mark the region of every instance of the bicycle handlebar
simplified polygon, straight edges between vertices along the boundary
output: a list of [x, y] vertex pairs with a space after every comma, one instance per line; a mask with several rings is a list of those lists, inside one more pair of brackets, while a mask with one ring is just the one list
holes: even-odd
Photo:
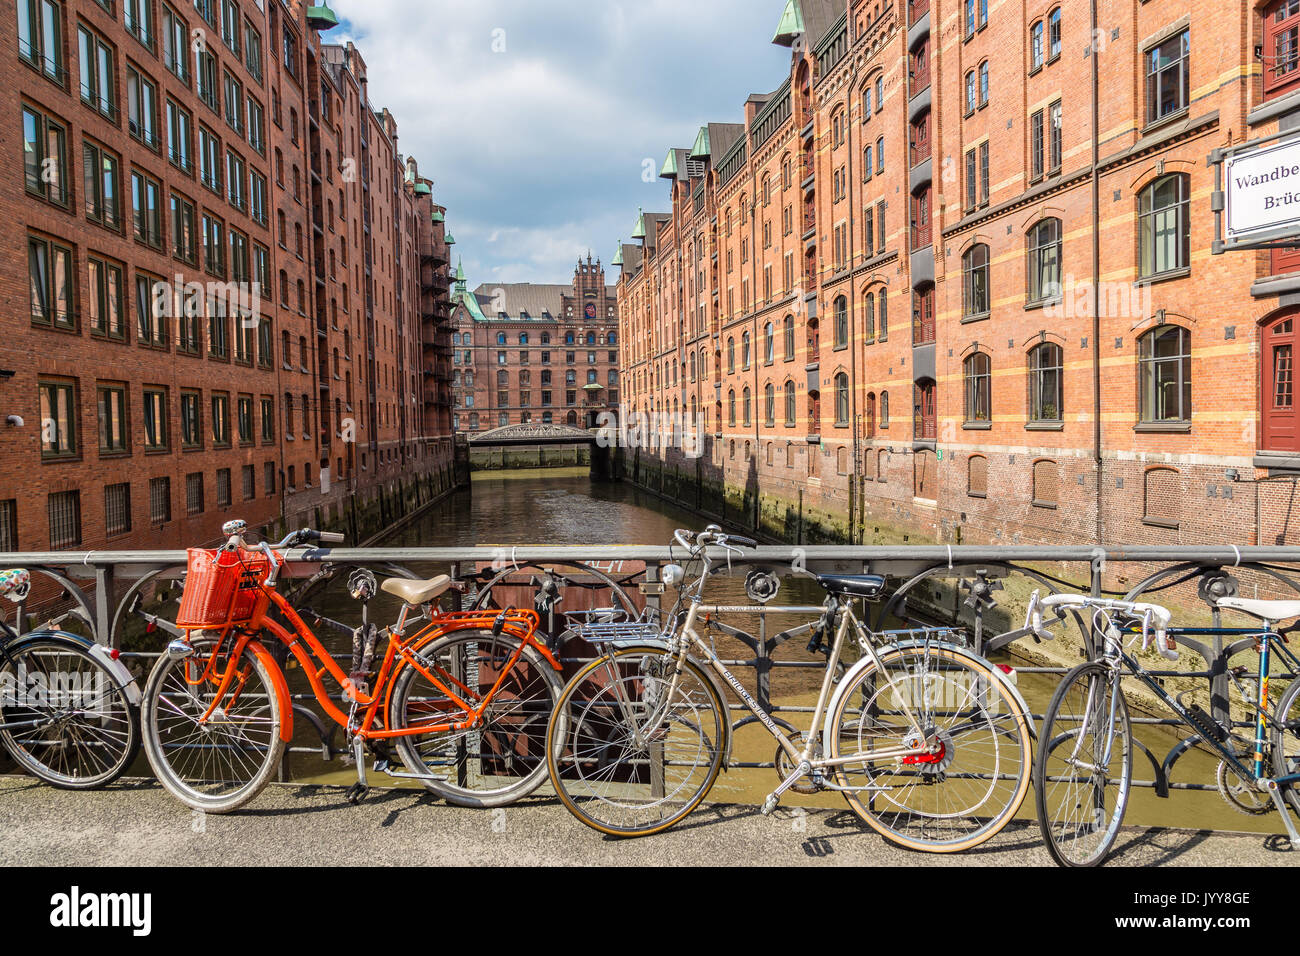
[[1050, 594], [1041, 597], [1036, 589], [1031, 596], [1024, 627], [1043, 639], [1054, 639], [1054, 635], [1043, 625], [1042, 608], [1054, 609], [1060, 618], [1065, 610], [1102, 610], [1141, 623], [1143, 651], [1154, 644], [1157, 651], [1166, 659], [1177, 660], [1179, 655], [1174, 641], [1168, 634], [1172, 616], [1167, 608], [1153, 603], [1130, 601], [1070, 593]]

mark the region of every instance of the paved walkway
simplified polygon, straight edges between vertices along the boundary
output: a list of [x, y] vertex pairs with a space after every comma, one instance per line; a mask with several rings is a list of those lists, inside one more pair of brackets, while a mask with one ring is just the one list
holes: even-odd
[[[343, 788], [273, 784], [238, 815], [197, 817], [151, 781], [125, 781], [106, 791], [80, 793], [56, 790], [21, 777], [0, 777], [0, 865], [192, 865], [208, 863], [314, 865], [382, 863], [488, 865], [942, 865], [1034, 866], [1050, 864], [1034, 823], [1016, 821], [991, 842], [969, 853], [943, 856], [908, 852], [886, 843], [847, 810], [778, 810], [771, 819], [762, 817], [755, 807], [719, 804], [703, 807], [674, 830], [639, 840], [610, 840], [572, 819], [554, 799], [532, 798], [498, 812], [451, 807], [415, 790], [376, 790], [358, 807], [345, 802]], [[1134, 827], [1122, 833], [1110, 865], [1296, 865], [1300, 856], [1275, 836]]]

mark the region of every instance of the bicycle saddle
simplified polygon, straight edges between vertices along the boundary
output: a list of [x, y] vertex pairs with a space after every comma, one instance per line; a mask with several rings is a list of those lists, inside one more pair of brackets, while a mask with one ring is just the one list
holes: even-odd
[[886, 581], [884, 575], [872, 574], [853, 575], [841, 574], [820, 574], [816, 576], [821, 586], [830, 593], [837, 595], [845, 594], [872, 599], [877, 597], [883, 592]]
[[1218, 608], [1237, 610], [1271, 622], [1280, 622], [1300, 617], [1300, 600], [1261, 600], [1236, 597], [1220, 597], [1216, 603]]
[[382, 583], [381, 590], [396, 596], [409, 605], [425, 604], [443, 594], [452, 585], [452, 578], [448, 575], [439, 575], [427, 580], [414, 580], [402, 578], [387, 578]]

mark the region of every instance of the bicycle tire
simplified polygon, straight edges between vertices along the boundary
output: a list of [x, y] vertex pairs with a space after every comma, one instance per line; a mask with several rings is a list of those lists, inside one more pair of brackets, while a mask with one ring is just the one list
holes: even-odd
[[[52, 635], [14, 640], [0, 656], [0, 707], [0, 742], [21, 768], [59, 789], [84, 790], [106, 786], [119, 778], [135, 760], [141, 746], [139, 717], [125, 686], [80, 642]], [[78, 695], [74, 698], [60, 703], [54, 698], [66, 694]], [[92, 698], [84, 698], [89, 685]]]
[[[232, 662], [225, 647], [218, 652], [214, 673], [220, 674], [233, 663], [240, 666], [244, 684], [236, 700], [237, 713], [225, 707], [222, 720], [198, 721], [209, 707], [219, 679], [210, 677], [192, 687], [187, 679], [198, 679], [211, 656], [214, 641], [196, 637], [191, 639], [195, 654], [176, 661], [163, 654], [150, 673], [141, 707], [145, 752], [158, 780], [174, 797], [194, 809], [216, 814], [233, 812], [255, 798], [278, 768], [286, 745], [279, 735], [284, 717], [271, 673], [258, 656], [245, 650], [238, 662]], [[261, 687], [248, 686], [253, 678]]]
[[[832, 759], [871, 753], [872, 748], [912, 746], [913, 726], [904, 713], [910, 710], [927, 735], [937, 737], [942, 750], [919, 760], [897, 757], [836, 765], [834, 775], [839, 786], [870, 789], [842, 791], [849, 805], [862, 820], [892, 843], [921, 852], [952, 853], [975, 847], [999, 833], [1019, 810], [1028, 791], [1032, 758], [1031, 733], [1025, 713], [986, 662], [948, 647], [922, 645], [883, 650], [879, 668], [874, 662], [849, 676], [828, 717], [824, 748]], [[859, 792], [871, 794], [865, 803]]]
[[682, 662], [680, 677], [671, 702], [664, 697], [675, 663], [660, 646], [635, 646], [618, 649], [587, 664], [566, 684], [548, 728], [547, 764], [551, 782], [563, 805], [582, 823], [614, 837], [646, 836], [666, 830], [690, 814], [708, 794], [719, 773], [730, 727], [728, 710], [705, 671], [690, 658]]
[[[1271, 759], [1274, 777], [1279, 778], [1300, 772], [1300, 707], [1296, 706], [1300, 698], [1300, 679], [1293, 679], [1279, 699], [1274, 712], [1274, 721], [1270, 738]], [[1281, 794], [1296, 814], [1300, 816], [1300, 791], [1295, 783], [1280, 783]]]
[[[491, 695], [481, 720], [468, 730], [448, 730], [397, 738], [397, 749], [409, 773], [426, 775], [440, 767], [448, 768], [448, 777], [440, 779], [421, 778], [420, 782], [431, 792], [458, 806], [486, 808], [504, 806], [534, 791], [547, 777], [545, 754], [549, 722], [561, 695], [562, 683], [554, 668], [537, 650], [508, 635], [494, 636], [489, 630], [456, 631], [431, 641], [416, 651], [443, 684], [472, 706], [477, 706], [483, 694]], [[468, 719], [468, 712], [411, 665], [404, 666], [394, 686], [390, 715], [391, 729], [405, 729], [432, 713], [438, 724]], [[504, 676], [500, 669], [518, 649], [521, 656]]]
[[[1037, 816], [1045, 844], [1056, 864], [1067, 867], [1098, 866], [1110, 851], [1121, 827], [1131, 787], [1133, 744], [1131, 723], [1122, 690], [1116, 695], [1113, 739], [1108, 742], [1087, 727], [1109, 726], [1110, 702], [1115, 685], [1108, 666], [1090, 661], [1071, 669], [1058, 686], [1045, 713], [1034, 770]], [[1068, 762], [1075, 759], [1076, 749], [1064, 750], [1074, 740], [1081, 740], [1087, 733], [1087, 752], [1093, 764], [1110, 748], [1110, 759], [1105, 768], [1082, 775], [1073, 772]], [[1109, 811], [1107, 794], [1113, 789], [1114, 795]], [[1091, 711], [1091, 720], [1085, 723], [1083, 710]]]

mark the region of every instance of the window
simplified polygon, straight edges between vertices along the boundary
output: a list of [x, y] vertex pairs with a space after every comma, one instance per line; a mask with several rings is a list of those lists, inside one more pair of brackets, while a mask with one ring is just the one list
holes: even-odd
[[1154, 467], [1147, 470], [1144, 475], [1144, 524], [1171, 529], [1179, 529], [1182, 503], [1185, 495], [1180, 474], [1176, 469], [1169, 467]]
[[97, 405], [99, 436], [99, 449], [102, 454], [120, 454], [129, 450], [129, 428], [127, 420], [126, 386], [119, 384], [102, 385], [97, 388]]
[[1059, 173], [1062, 165], [1062, 103], [1058, 101], [1049, 106], [1048, 113], [1049, 134], [1048, 145], [1048, 173]]
[[836, 426], [847, 426], [849, 422], [849, 387], [847, 374], [840, 372], [835, 376], [834, 381]]
[[889, 428], [889, 396], [887, 391], [882, 391], [880, 398], [880, 428]]
[[931, 343], [935, 342], [935, 324], [934, 305], [935, 289], [932, 283], [926, 282], [913, 292], [913, 344], [918, 345]]
[[1048, 62], [1054, 61], [1060, 56], [1062, 40], [1061, 31], [1061, 10], [1058, 6], [1049, 15], [1049, 51]]
[[1140, 420], [1142, 424], [1190, 423], [1192, 411], [1191, 400], [1191, 373], [1190, 334], [1187, 329], [1177, 326], [1160, 326], [1143, 335], [1139, 340], [1139, 388]]
[[1043, 110], [1038, 110], [1031, 115], [1030, 124], [1031, 180], [1036, 181], [1044, 175], [1045, 169], [1045, 119]]
[[130, 135], [137, 139], [150, 149], [156, 149], [159, 144], [157, 124], [157, 85], [133, 67], [127, 67], [128, 128]]
[[133, 223], [135, 239], [160, 250], [163, 245], [161, 184], [139, 171], [132, 171]]
[[63, 6], [53, 0], [17, 0], [18, 31], [19, 37], [18, 49], [21, 56], [48, 77], [61, 85], [65, 82], [66, 73], [63, 44]]
[[102, 38], [82, 25], [78, 28], [79, 40], [79, 53], [81, 69], [80, 92], [83, 102], [95, 109], [113, 122], [117, 121], [117, 109], [115, 95], [116, 84], [113, 51]]
[[922, 379], [914, 384], [914, 440], [934, 440], [936, 432], [935, 401], [935, 382], [931, 379]]
[[989, 277], [989, 247], [984, 244], [976, 244], [964, 253], [962, 258], [963, 280], [963, 318], [985, 318], [990, 312]]
[[1185, 29], [1146, 52], [1146, 119], [1149, 124], [1184, 111], [1188, 106], [1189, 51], [1190, 32]]
[[73, 276], [72, 253], [70, 249], [56, 242], [36, 237], [29, 237], [29, 280], [31, 300], [31, 316], [33, 324], [69, 329], [76, 329], [76, 318], [73, 307]]
[[177, 259], [197, 266], [196, 211], [194, 204], [176, 193], [172, 193], [170, 197], [171, 225], [173, 238], [173, 256]]
[[[247, 181], [245, 160], [233, 151], [227, 151], [227, 174], [228, 198], [231, 205], [241, 211], [245, 211], [248, 207]], [[264, 207], [260, 215], [264, 217], [265, 213]]]
[[769, 426], [775, 425], [776, 415], [776, 405], [775, 388], [773, 384], [769, 383], [765, 386], [764, 392], [765, 408], [765, 423]]
[[50, 548], [54, 550], [79, 546], [81, 542], [81, 526], [80, 495], [79, 491], [67, 491], [48, 494], [47, 513], [50, 532]]
[[222, 190], [221, 148], [219, 139], [204, 127], [200, 125], [199, 132], [199, 154], [200, 178], [203, 185], [221, 196]]
[[182, 446], [186, 448], [193, 448], [200, 447], [202, 442], [200, 400], [199, 392], [187, 391], [182, 391], [181, 396], [180, 415], [181, 413]]
[[124, 320], [124, 287], [123, 270], [120, 265], [95, 257], [88, 257], [88, 294], [87, 309], [89, 314], [91, 331], [96, 334], [110, 338], [121, 339], [125, 337]]
[[242, 136], [244, 132], [244, 98], [242, 84], [234, 77], [226, 71], [223, 78], [225, 113], [226, 122], [238, 135]]
[[265, 119], [263, 106], [250, 96], [247, 101], [248, 119], [248, 143], [260, 154], [265, 156], [266, 145], [265, 134]]
[[83, 148], [83, 192], [87, 219], [115, 231], [120, 230], [122, 225], [119, 177], [119, 162], [117, 157], [90, 141], [85, 141]]
[[130, 482], [106, 485], [104, 489], [105, 513], [105, 532], [107, 536], [124, 534], [131, 530]]
[[204, 267], [207, 272], [224, 279], [226, 272], [225, 262], [224, 235], [224, 225], [221, 221], [210, 215], [205, 213], [202, 218], [204, 257]]
[[966, 424], [991, 422], [991, 369], [989, 356], [981, 352], [977, 352], [964, 359], [963, 366], [964, 405]]
[[171, 520], [171, 504], [170, 481], [169, 476], [150, 479], [150, 519], [153, 524], [162, 524]]
[[1291, 90], [1300, 76], [1300, 0], [1278, 0], [1263, 10], [1264, 58], [1263, 88], [1266, 99], [1275, 97]]
[[203, 473], [191, 473], [186, 476], [186, 509], [190, 516], [204, 512], [204, 486]]
[[143, 394], [143, 415], [145, 451], [165, 451], [168, 447], [169, 441], [167, 392], [164, 388], [145, 387]]
[[240, 14], [238, 5], [232, 0], [221, 0], [221, 29], [222, 39], [226, 46], [238, 57], [241, 52]]
[[964, 0], [965, 18], [965, 36], [969, 37], [987, 24], [988, 8], [988, 0]]
[[[66, 207], [68, 203], [67, 180], [67, 134], [65, 126], [33, 107], [23, 106], [25, 181], [27, 192], [57, 205]], [[20, 0], [20, 7], [28, 0]]]
[[884, 136], [877, 138], [876, 145], [876, 173], [883, 173], [885, 165], [884, 146]]
[[748, 369], [751, 364], [751, 341], [749, 332], [745, 330], [741, 338], [742, 346], [741, 350], [742, 364], [743, 369]]
[[63, 381], [43, 381], [39, 383], [41, 451], [42, 458], [50, 459], [75, 457], [77, 453], [77, 424], [76, 387], [74, 383]]
[[169, 99], [166, 106], [166, 117], [168, 144], [168, 155], [170, 162], [188, 175], [193, 170], [192, 149], [192, 118], [188, 112]]
[[250, 21], [245, 23], [245, 64], [250, 74], [260, 83], [263, 78], [262, 36]]
[[965, 75], [965, 115], [969, 116], [974, 113], [978, 100], [976, 71], [972, 70]]
[[228, 468], [217, 469], [216, 476], [217, 498], [217, 508], [228, 508], [231, 504], [231, 470]]
[[1032, 495], [1031, 502], [1034, 507], [1050, 509], [1056, 509], [1058, 502], [1059, 474], [1059, 467], [1056, 461], [1048, 459], [1041, 459], [1033, 462], [1032, 479]]
[[248, 501], [256, 497], [255, 485], [255, 469], [252, 464], [242, 466], [241, 471], [241, 476], [243, 499]]
[[841, 294], [834, 301], [834, 349], [847, 347], [849, 338], [847, 298]]
[[788, 380], [785, 384], [784, 388], [785, 398], [785, 424], [793, 427], [796, 423], [796, 392], [794, 382]]
[[155, 295], [155, 289], [160, 285], [166, 287], [163, 279], [136, 270], [136, 286], [137, 338], [140, 343], [147, 346], [165, 347], [168, 340], [168, 332], [166, 318], [166, 301], [164, 297]]
[[728, 425], [736, 425], [736, 395], [734, 389], [729, 389], [728, 394]]
[[968, 459], [968, 496], [975, 498], [987, 498], [987, 457], [982, 455], [971, 455]]
[[987, 105], [989, 93], [989, 62], [986, 60], [979, 65], [978, 70], [979, 95], [978, 104], [981, 107]]
[[162, 7], [163, 45], [163, 62], [167, 69], [187, 86], [189, 81], [188, 68], [189, 28], [186, 22], [164, 3]]
[[910, 211], [911, 215], [910, 230], [912, 249], [916, 250], [929, 246], [932, 240], [931, 211], [931, 186], [927, 183], [910, 196]]
[[1031, 70], [1036, 70], [1042, 67], [1044, 62], [1044, 50], [1043, 46], [1044, 36], [1044, 25], [1041, 20], [1034, 23], [1031, 29], [1030, 48], [1030, 54]]
[[787, 315], [784, 320], [783, 325], [784, 359], [788, 361], [793, 359], [795, 355], [795, 340], [794, 321], [792, 315]]
[[1029, 378], [1029, 419], [1031, 423], [1059, 423], [1063, 421], [1063, 352], [1058, 344], [1044, 342], [1032, 348], [1028, 356]]
[[1141, 191], [1138, 198], [1140, 278], [1188, 268], [1190, 259], [1189, 176], [1174, 174], [1156, 180]]
[[220, 112], [220, 107], [216, 61], [214, 56], [207, 47], [200, 43], [195, 45], [195, 73], [199, 97], [215, 112]]
[[1027, 296], [1030, 304], [1038, 303], [1057, 298], [1061, 295], [1061, 269], [1062, 247], [1060, 219], [1043, 219], [1029, 231], [1028, 238], [1028, 287]]
[[887, 290], [881, 287], [878, 298], [878, 329], [879, 339], [882, 341], [887, 340], [888, 334]]

